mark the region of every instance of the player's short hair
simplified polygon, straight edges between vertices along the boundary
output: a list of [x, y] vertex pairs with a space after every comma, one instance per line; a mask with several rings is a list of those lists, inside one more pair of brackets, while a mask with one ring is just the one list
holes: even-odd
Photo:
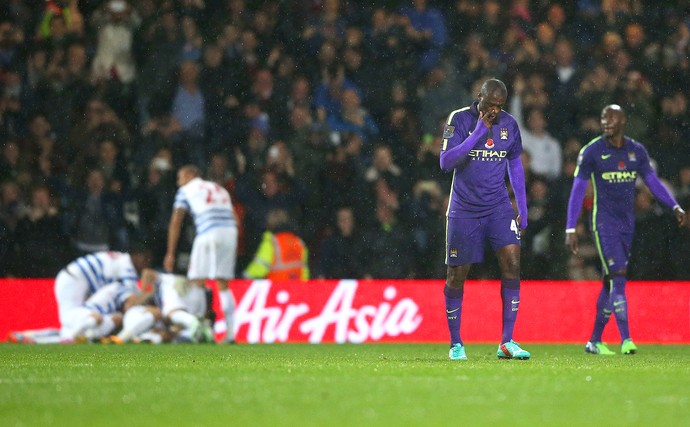
[[201, 170], [195, 165], [189, 164], [181, 167], [180, 166], [180, 171], [182, 171], [185, 173], [193, 175], [195, 177], [200, 177], [201, 175]]
[[606, 110], [610, 110], [618, 112], [620, 114], [625, 115], [625, 112], [621, 106], [617, 104], [607, 104], [602, 110], [602, 115]]
[[492, 78], [485, 81], [482, 85], [480, 91], [480, 96], [485, 97], [492, 93], [496, 91], [502, 91], [507, 96], [507, 88], [505, 83], [498, 79]]

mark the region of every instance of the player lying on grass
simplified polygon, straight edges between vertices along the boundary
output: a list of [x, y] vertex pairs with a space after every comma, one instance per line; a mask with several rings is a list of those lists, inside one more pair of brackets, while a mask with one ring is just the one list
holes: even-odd
[[158, 272], [152, 269], [145, 269], [142, 274], [141, 283], [142, 289], [150, 290], [150, 298], [141, 305], [132, 307], [124, 313], [122, 330], [116, 335], [110, 337], [108, 341], [118, 343], [123, 343], [133, 341], [172, 342], [187, 342], [194, 343], [208, 340], [210, 335], [203, 320], [206, 310], [206, 294], [202, 289], [194, 285], [184, 276]]
[[65, 312], [62, 318], [62, 327], [60, 333], [62, 343], [94, 341], [107, 336], [122, 325], [122, 312], [139, 303], [142, 295], [130, 287], [119, 282], [114, 282], [103, 287], [87, 299], [85, 303]]

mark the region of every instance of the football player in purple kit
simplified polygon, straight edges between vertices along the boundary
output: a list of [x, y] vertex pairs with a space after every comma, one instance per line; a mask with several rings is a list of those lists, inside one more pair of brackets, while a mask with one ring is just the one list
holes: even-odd
[[[447, 318], [451, 345], [449, 353], [450, 360], [467, 360], [460, 330], [464, 284], [472, 263], [482, 263], [487, 241], [496, 253], [501, 273], [502, 321], [502, 336], [497, 353], [498, 358], [515, 359], [529, 359], [530, 353], [522, 349], [512, 338], [520, 300], [520, 234], [527, 226], [527, 210], [524, 173], [520, 157], [522, 146], [520, 130], [514, 118], [502, 109], [507, 99], [507, 88], [501, 80], [489, 79], [482, 84], [478, 98], [473, 104], [450, 113], [445, 124], [440, 162], [441, 169], [447, 172], [454, 171], [447, 215], [446, 250], [447, 278], [444, 290]], [[516, 217], [506, 185], [506, 171], [514, 192], [518, 213]]]
[[672, 209], [679, 224], [683, 224], [685, 217], [684, 211], [660, 181], [650, 164], [647, 151], [640, 143], [624, 135], [625, 113], [619, 105], [611, 104], [602, 109], [601, 120], [602, 135], [594, 139], [581, 149], [568, 205], [565, 244], [574, 255], [578, 253], [578, 241], [575, 229], [588, 183], [591, 179], [594, 191], [594, 202], [590, 223], [602, 265], [603, 286], [596, 303], [596, 315], [592, 335], [585, 347], [585, 352], [600, 355], [615, 355], [602, 341], [602, 333], [613, 312], [621, 336], [622, 354], [635, 354], [638, 349], [630, 337], [627, 302], [625, 291], [627, 267], [634, 231], [634, 213], [635, 183], [638, 177], [642, 178], [656, 198]]

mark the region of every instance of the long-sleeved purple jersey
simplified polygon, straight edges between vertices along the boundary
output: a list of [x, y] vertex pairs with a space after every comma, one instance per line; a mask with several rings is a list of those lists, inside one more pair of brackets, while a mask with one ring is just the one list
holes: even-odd
[[599, 136], [582, 148], [578, 158], [578, 165], [575, 171], [575, 180], [569, 201], [566, 228], [570, 230], [575, 229], [585, 192], [586, 182], [591, 179], [594, 190], [594, 204], [591, 220], [592, 230], [605, 234], [618, 233], [633, 233], [635, 224], [634, 210], [635, 186], [638, 177], [642, 178], [656, 197], [671, 209], [678, 204], [659, 180], [650, 164], [648, 153], [642, 144], [625, 136], [623, 145], [620, 149], [610, 144], [605, 137]]
[[515, 195], [519, 213], [522, 219], [521, 228], [525, 228], [527, 224], [527, 216], [524, 174], [520, 158], [522, 150], [522, 142], [519, 128], [513, 116], [504, 111], [500, 112], [489, 130], [480, 119], [476, 101], [470, 106], [450, 112], [444, 129], [442, 150], [440, 156], [441, 169], [454, 172], [447, 216], [458, 218], [478, 218], [498, 211], [513, 212], [505, 180], [508, 171]]

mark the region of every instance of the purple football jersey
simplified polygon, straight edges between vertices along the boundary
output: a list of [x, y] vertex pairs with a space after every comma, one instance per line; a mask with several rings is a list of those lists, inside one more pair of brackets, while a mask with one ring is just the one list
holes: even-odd
[[578, 165], [575, 171], [575, 176], [584, 180], [591, 179], [594, 187], [594, 206], [592, 212], [591, 222], [593, 230], [602, 233], [633, 232], [635, 220], [634, 215], [635, 183], [638, 177], [645, 179], [649, 173], [653, 173], [646, 149], [638, 142], [625, 136], [622, 148], [613, 147], [604, 137], [599, 136], [582, 148], [578, 158]]
[[[489, 130], [484, 125], [477, 131], [482, 133], [472, 147], [468, 147], [468, 154], [455, 165], [447, 216], [457, 218], [477, 218], [493, 213], [504, 211], [506, 215], [514, 215], [506, 184], [507, 161], [518, 159], [522, 151], [522, 144], [520, 130], [513, 116], [502, 110]], [[441, 156], [442, 164], [444, 155], [454, 147], [460, 145], [475, 131], [479, 117], [476, 101], [470, 106], [453, 111], [448, 117], [444, 130]]]

